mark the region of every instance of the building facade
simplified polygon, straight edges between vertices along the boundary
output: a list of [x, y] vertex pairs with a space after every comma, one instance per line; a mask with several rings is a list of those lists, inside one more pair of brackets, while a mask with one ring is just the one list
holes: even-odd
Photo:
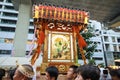
[[115, 32], [112, 30], [107, 30], [103, 29], [102, 24], [96, 21], [91, 21], [91, 27], [95, 28], [94, 29], [94, 31], [95, 37], [92, 37], [91, 40], [92, 41], [96, 43], [97, 43], [97, 48], [96, 48], [94, 53], [93, 58], [94, 59], [96, 60], [97, 64], [99, 63], [103, 63], [100, 61], [103, 61], [104, 62], [106, 66], [112, 65], [116, 64], [114, 62], [115, 59], [120, 59], [120, 34], [119, 32]]
[[[11, 53], [14, 47], [13, 48], [14, 39], [13, 41], [15, 34], [16, 25], [18, 18], [18, 11], [15, 11], [15, 10], [11, 1], [12, 0], [0, 0], [0, 56], [11, 56]], [[28, 40], [26, 44], [27, 44], [26, 49], [26, 55], [30, 50], [30, 48], [33, 37], [34, 29], [33, 25], [33, 21], [34, 20], [30, 19], [29, 27], [28, 36]], [[22, 30], [21, 31], [22, 33]]]
[[109, 65], [107, 66], [114, 64], [115, 64], [114, 60], [119, 59], [120, 59], [120, 33], [119, 32], [115, 32], [110, 30], [109, 31], [103, 30], [101, 32], [102, 37], [103, 47], [105, 55], [106, 61], [106, 65]]

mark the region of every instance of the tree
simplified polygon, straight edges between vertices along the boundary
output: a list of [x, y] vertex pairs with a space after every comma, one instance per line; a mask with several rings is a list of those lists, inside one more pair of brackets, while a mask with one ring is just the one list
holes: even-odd
[[[93, 58], [92, 57], [94, 53], [96, 47], [97, 47], [96, 43], [95, 43], [92, 41], [90, 39], [95, 36], [94, 33], [94, 29], [95, 28], [91, 27], [90, 23], [87, 28], [89, 30], [86, 32], [82, 31], [84, 32], [80, 32], [80, 33], [83, 37], [85, 40], [87, 44], [87, 47], [84, 48], [85, 52], [85, 55], [88, 60], [93, 60], [92, 61], [92, 62], [96, 60], [91, 59]], [[78, 56], [79, 59], [81, 59], [81, 57], [78, 45], [77, 43]], [[91, 61], [89, 61], [89, 62], [90, 62]], [[94, 62], [94, 63], [95, 63], [96, 62]]]
[[89, 59], [88, 64], [91, 65], [96, 65], [96, 63], [94, 59]]

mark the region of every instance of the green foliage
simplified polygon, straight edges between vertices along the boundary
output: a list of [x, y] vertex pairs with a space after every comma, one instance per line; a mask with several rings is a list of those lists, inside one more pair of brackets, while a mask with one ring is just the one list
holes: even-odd
[[94, 59], [89, 59], [91, 60], [87, 60], [89, 61], [88, 64], [92, 65], [96, 65], [96, 63]]
[[[97, 47], [96, 43], [93, 42], [89, 39], [95, 36], [93, 32], [95, 30], [90, 26], [92, 25], [88, 25], [87, 30], [88, 28], [88, 32], [82, 32], [80, 33], [83, 37], [85, 40], [87, 44], [87, 47], [84, 48], [85, 52], [86, 51], [85, 55], [88, 60], [90, 60], [94, 53], [96, 47]], [[77, 43], [78, 49], [77, 47], [78, 54], [78, 58], [81, 59], [81, 55], [78, 53], [80, 53], [78, 44]]]
[[100, 63], [99, 65], [98, 63], [98, 66], [104, 68], [105, 67], [104, 63]]

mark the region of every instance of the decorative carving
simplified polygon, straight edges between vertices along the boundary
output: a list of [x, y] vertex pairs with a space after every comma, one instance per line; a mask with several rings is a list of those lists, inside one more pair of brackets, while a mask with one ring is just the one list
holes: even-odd
[[59, 69], [60, 72], [65, 72], [66, 70], [66, 66], [64, 65], [59, 65], [58, 69]]
[[70, 65], [75, 65], [73, 64], [77, 65], [75, 63], [69, 62], [50, 62], [48, 66], [56, 66], [58, 69], [60, 73], [66, 73], [68, 70]]
[[66, 24], [58, 22], [54, 23], [56, 22], [52, 23], [51, 21], [48, 25], [48, 29], [51, 30], [56, 31], [54, 30], [58, 31], [71, 32], [72, 32], [72, 25], [70, 24]]
[[42, 63], [41, 66], [40, 72], [44, 74], [45, 73], [45, 69], [48, 67], [48, 63]]

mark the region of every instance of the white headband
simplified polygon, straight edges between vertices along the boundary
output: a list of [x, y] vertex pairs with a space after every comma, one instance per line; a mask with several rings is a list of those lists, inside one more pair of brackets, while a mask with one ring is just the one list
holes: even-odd
[[33, 78], [34, 74], [34, 72], [26, 70], [24, 67], [25, 66], [19, 65], [18, 70], [24, 75], [29, 78]]

